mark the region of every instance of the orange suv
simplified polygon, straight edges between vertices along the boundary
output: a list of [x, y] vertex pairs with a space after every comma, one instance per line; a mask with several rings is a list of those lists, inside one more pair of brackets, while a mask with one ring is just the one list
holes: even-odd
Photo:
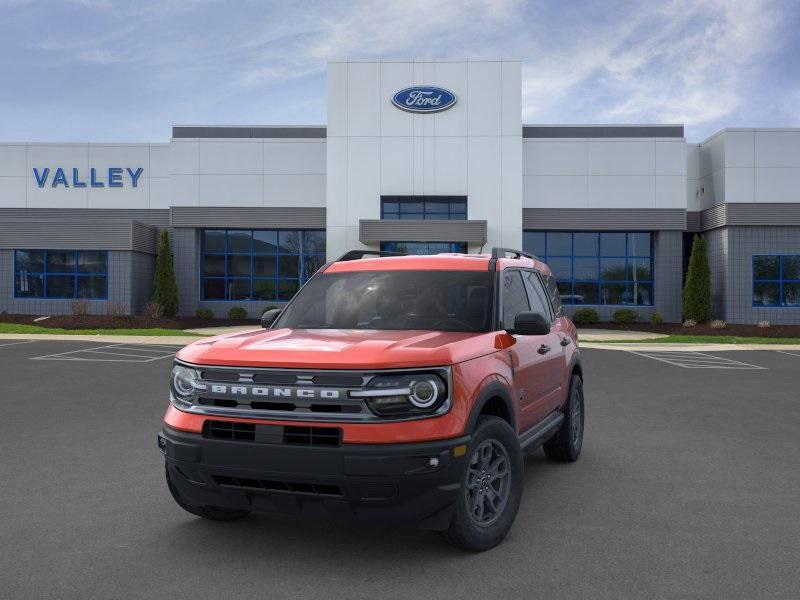
[[485, 550], [500, 543], [513, 525], [523, 490], [523, 456], [543, 444], [546, 455], [555, 461], [575, 461], [581, 452], [584, 424], [582, 373], [575, 326], [563, 315], [554, 276], [542, 261], [518, 251], [496, 248], [489, 254], [392, 255], [382, 252], [353, 251], [319, 270], [284, 308], [265, 312], [261, 329], [200, 340], [178, 352], [170, 381], [170, 404], [157, 442], [166, 459], [166, 482], [177, 504], [192, 514], [216, 520], [235, 520], [257, 511], [354, 517], [392, 522], [411, 522], [441, 532], [446, 541], [469, 550]]

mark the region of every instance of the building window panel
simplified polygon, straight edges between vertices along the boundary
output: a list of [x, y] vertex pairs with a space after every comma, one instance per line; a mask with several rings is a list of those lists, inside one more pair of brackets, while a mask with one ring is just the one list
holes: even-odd
[[203, 243], [206, 252], [210, 253], [214, 252], [219, 253], [226, 253], [226, 232], [223, 230], [205, 230], [203, 236]]
[[796, 307], [800, 306], [800, 282], [786, 282], [783, 284], [782, 295], [782, 305], [789, 307]]
[[800, 307], [800, 255], [753, 255], [753, 286], [752, 303], [754, 307]]
[[252, 231], [228, 230], [227, 235], [227, 253], [237, 253], [250, 254], [252, 251]]
[[574, 232], [552, 231], [526, 231], [523, 236], [524, 250], [534, 254], [547, 263], [557, 280], [557, 286], [563, 304], [620, 305], [653, 306], [653, 265], [652, 232]]
[[314, 274], [325, 262], [325, 232], [320, 230], [206, 230], [202, 233], [201, 264], [201, 295], [203, 300], [222, 301], [268, 301], [289, 300], [303, 282]]
[[[278, 232], [275, 230], [259, 230], [253, 232], [253, 252], [256, 254], [278, 254]], [[324, 249], [324, 233], [321, 234], [323, 239], [322, 243]]]
[[780, 261], [778, 256], [753, 256], [753, 280], [779, 280]]
[[268, 256], [253, 256], [253, 275], [256, 277], [274, 277], [277, 273], [277, 255], [273, 256], [266, 255]]
[[527, 252], [539, 257], [543, 257], [546, 253], [545, 242], [545, 233], [537, 231], [525, 231], [523, 234], [523, 245]]
[[253, 284], [253, 296], [255, 300], [275, 300], [277, 293], [277, 288], [276, 281], [273, 277], [269, 279], [254, 279]]
[[206, 300], [225, 300], [226, 295], [225, 290], [225, 279], [219, 278], [203, 278], [203, 298]]
[[[576, 280], [574, 288], [574, 295], [572, 299], [573, 304], [599, 304], [599, 284], [595, 282], [577, 281]], [[562, 297], [562, 303], [565, 301]]]
[[782, 279], [800, 281], [800, 255], [782, 256]]
[[572, 240], [572, 233], [548, 233], [546, 240], [546, 255], [551, 256], [571, 257], [573, 255]]
[[75, 260], [75, 251], [47, 251], [47, 269], [48, 273], [73, 273], [76, 267]]
[[424, 220], [467, 220], [467, 198], [460, 196], [383, 196], [381, 200], [381, 219]]
[[575, 233], [574, 238], [574, 256], [593, 257], [597, 257], [599, 250], [599, 233]]
[[75, 299], [108, 299], [108, 251], [86, 250], [14, 250], [14, 296], [20, 298]]
[[573, 279], [572, 270], [572, 257], [552, 257], [548, 263], [556, 279], [561, 280]]
[[427, 242], [405, 241], [395, 241], [393, 242], [381, 242], [380, 246], [380, 250], [386, 252], [397, 252], [406, 254], [423, 255], [428, 255], [440, 253], [467, 253], [467, 242]]
[[77, 297], [82, 299], [103, 298], [107, 297], [107, 277], [103, 276], [89, 275], [82, 275], [77, 277]]

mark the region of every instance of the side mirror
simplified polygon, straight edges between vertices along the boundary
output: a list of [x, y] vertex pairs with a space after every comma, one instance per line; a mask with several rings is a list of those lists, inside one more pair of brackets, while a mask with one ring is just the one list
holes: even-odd
[[263, 313], [261, 317], [261, 326], [266, 329], [269, 329], [282, 312], [282, 309], [276, 309], [271, 309]]
[[547, 335], [550, 331], [550, 324], [542, 314], [535, 312], [525, 311], [516, 315], [513, 332], [508, 333], [523, 335]]

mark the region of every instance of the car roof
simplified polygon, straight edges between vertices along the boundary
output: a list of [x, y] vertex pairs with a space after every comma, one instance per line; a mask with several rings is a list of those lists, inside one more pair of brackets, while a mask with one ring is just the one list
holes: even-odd
[[328, 273], [337, 273], [369, 271], [414, 270], [471, 271], [484, 271], [489, 270], [491, 265], [498, 271], [512, 267], [534, 268], [546, 275], [551, 275], [550, 269], [541, 261], [524, 257], [518, 258], [505, 258], [493, 259], [490, 254], [442, 253], [430, 255], [382, 256], [335, 262], [328, 265], [323, 272]]

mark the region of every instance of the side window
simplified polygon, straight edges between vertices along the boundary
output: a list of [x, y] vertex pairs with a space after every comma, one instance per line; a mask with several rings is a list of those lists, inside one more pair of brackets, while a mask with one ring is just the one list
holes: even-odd
[[513, 329], [515, 318], [518, 313], [530, 310], [529, 300], [519, 271], [513, 270], [507, 270], [503, 272], [503, 288], [502, 292], [503, 312], [502, 324], [504, 329]]
[[553, 315], [547, 295], [542, 286], [541, 282], [537, 273], [530, 271], [523, 271], [523, 277], [527, 286], [530, 299], [531, 310], [541, 314], [552, 323]]
[[562, 304], [559, 290], [555, 278], [551, 275], [543, 277], [546, 289], [550, 297], [552, 307], [557, 318], [563, 316]]

